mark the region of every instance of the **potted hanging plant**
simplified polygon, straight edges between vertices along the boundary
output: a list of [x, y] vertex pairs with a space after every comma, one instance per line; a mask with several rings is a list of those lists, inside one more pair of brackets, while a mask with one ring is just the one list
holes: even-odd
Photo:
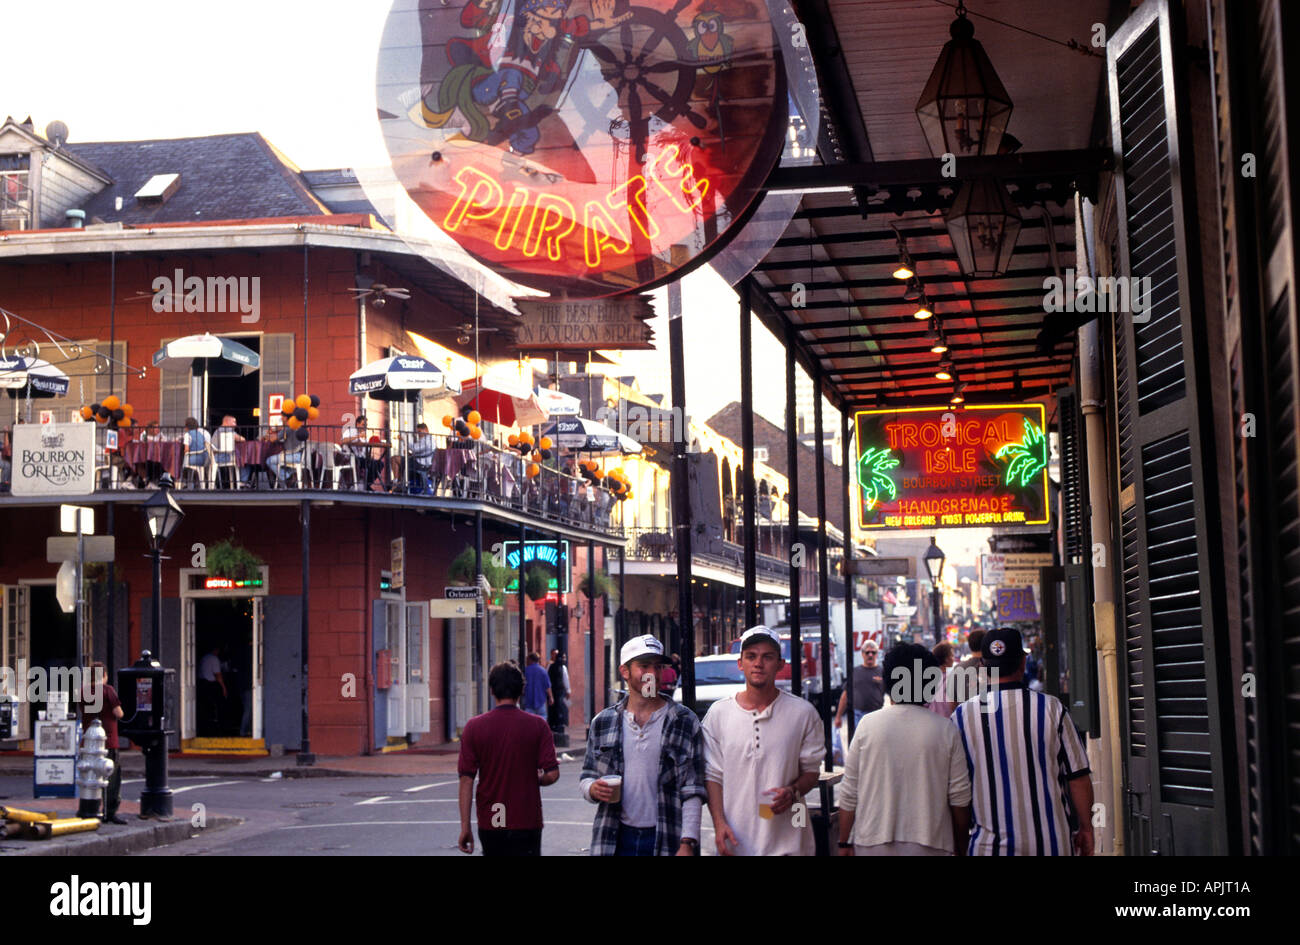
[[207, 570], [210, 577], [220, 577], [238, 581], [255, 580], [261, 576], [262, 558], [228, 538], [217, 543], [208, 549], [206, 555]]
[[589, 578], [588, 574], [583, 574], [578, 583], [578, 590], [589, 599], [593, 597], [604, 597], [610, 605], [617, 605], [619, 601], [619, 595], [616, 582], [604, 571], [595, 571], [594, 576], [594, 595], [589, 587]]
[[540, 568], [534, 568], [528, 570], [525, 574], [524, 590], [527, 597], [536, 603], [545, 599], [550, 592], [550, 579], [548, 574]]
[[[471, 586], [475, 583], [475, 552], [472, 546], [467, 547], [451, 561], [448, 572], [448, 579], [451, 584]], [[484, 553], [481, 560], [482, 573], [494, 590], [500, 590], [508, 584], [513, 571], [496, 563], [491, 553]]]

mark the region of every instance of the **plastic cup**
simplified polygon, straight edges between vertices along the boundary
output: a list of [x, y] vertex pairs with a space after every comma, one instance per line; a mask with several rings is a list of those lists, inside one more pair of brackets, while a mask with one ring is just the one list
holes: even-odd
[[760, 802], [758, 807], [760, 819], [773, 819], [774, 813], [770, 802]]
[[609, 775], [601, 778], [600, 780], [611, 788], [612, 794], [610, 803], [619, 803], [621, 800], [621, 790], [622, 776], [616, 775]]

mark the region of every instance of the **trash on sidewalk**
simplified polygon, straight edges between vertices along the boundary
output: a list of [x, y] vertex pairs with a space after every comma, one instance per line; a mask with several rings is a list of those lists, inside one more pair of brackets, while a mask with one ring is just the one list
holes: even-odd
[[98, 818], [64, 817], [60, 818], [56, 812], [34, 812], [14, 808], [0, 807], [0, 820], [3, 820], [3, 835], [8, 838], [43, 839], [74, 833], [97, 830], [101, 824]]

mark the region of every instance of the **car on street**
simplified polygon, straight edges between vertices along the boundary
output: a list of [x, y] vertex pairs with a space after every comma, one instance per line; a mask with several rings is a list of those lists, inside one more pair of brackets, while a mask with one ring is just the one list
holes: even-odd
[[[729, 654], [696, 657], [694, 663], [696, 702], [694, 707], [696, 714], [702, 718], [713, 703], [742, 691], [746, 687], [736, 656]], [[682, 688], [679, 683], [672, 698], [680, 703], [682, 699]]]

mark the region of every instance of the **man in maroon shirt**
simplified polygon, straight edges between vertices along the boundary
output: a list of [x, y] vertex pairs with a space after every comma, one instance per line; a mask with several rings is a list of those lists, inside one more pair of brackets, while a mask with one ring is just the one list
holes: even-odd
[[[489, 687], [497, 704], [493, 710], [469, 720], [462, 733], [458, 765], [461, 826], [458, 848], [464, 853], [473, 854], [473, 837], [470, 825], [471, 795], [477, 801], [478, 831], [484, 855], [541, 856], [542, 806], [539, 787], [556, 783], [559, 773], [551, 731], [545, 719], [522, 711], [517, 704], [524, 690], [524, 674], [514, 662], [508, 662], [495, 665], [489, 673]], [[476, 775], [480, 779], [476, 794], [473, 787]]]
[[113, 770], [104, 793], [104, 821], [116, 824], [126, 824], [125, 820], [116, 814], [120, 804], [122, 779], [119, 757], [118, 720], [124, 715], [115, 688], [107, 683], [104, 663], [96, 661], [89, 666], [92, 682], [83, 690], [83, 727], [89, 725], [92, 720], [98, 719], [105, 730], [107, 756], [113, 763]]

